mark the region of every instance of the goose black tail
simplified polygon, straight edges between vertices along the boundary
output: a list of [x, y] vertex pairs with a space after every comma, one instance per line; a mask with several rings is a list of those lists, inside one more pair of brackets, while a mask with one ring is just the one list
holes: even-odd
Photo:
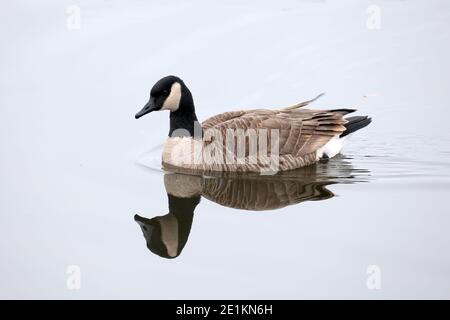
[[365, 127], [371, 123], [371, 119], [367, 116], [352, 116], [352, 117], [345, 118], [348, 122], [344, 125], [346, 129], [340, 136], [340, 137], [344, 137], [360, 129]]

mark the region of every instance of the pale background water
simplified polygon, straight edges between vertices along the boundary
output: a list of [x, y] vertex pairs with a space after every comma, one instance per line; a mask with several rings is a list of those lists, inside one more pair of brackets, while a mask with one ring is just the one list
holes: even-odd
[[[207, 1], [17, 1], [1, 3], [0, 144], [0, 298], [272, 298], [450, 298], [450, 212], [448, 206], [450, 191], [450, 134], [449, 129], [450, 73], [450, 2], [443, 1], [228, 1], [220, 5]], [[364, 177], [365, 182], [327, 186], [336, 196], [328, 200], [305, 202], [278, 210], [258, 212], [231, 209], [203, 199], [197, 207], [189, 239], [179, 258], [167, 260], [151, 253], [133, 216], [136, 212], [149, 218], [169, 212], [162, 171], [154, 169], [154, 157], [168, 132], [168, 113], [154, 113], [136, 122], [134, 115], [143, 105], [154, 82], [169, 73], [181, 76], [193, 92], [199, 119], [240, 107], [283, 106], [312, 97], [324, 91], [328, 94], [313, 107], [356, 107], [373, 118], [373, 123], [353, 136], [345, 151], [346, 162]], [[70, 264], [81, 267], [81, 290], [68, 290], [66, 270]], [[378, 265], [381, 271], [381, 290], [369, 290], [366, 285], [369, 265]], [[76, 4], [81, 10], [81, 29], [68, 29], [66, 8]], [[381, 10], [379, 30], [367, 23], [374, 10]]]

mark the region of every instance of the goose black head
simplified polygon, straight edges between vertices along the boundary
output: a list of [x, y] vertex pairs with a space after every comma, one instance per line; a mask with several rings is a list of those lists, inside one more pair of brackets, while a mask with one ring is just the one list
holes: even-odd
[[150, 92], [150, 99], [142, 109], [134, 116], [137, 119], [153, 111], [168, 110], [172, 112], [186, 112], [193, 111], [193, 101], [191, 93], [184, 83], [179, 77], [173, 76], [166, 76], [155, 83]]
[[201, 127], [197, 119], [192, 94], [184, 83], [179, 77], [173, 76], [166, 76], [158, 81], [152, 88], [150, 92], [150, 98], [146, 105], [134, 116], [137, 119], [153, 111], [166, 110], [170, 110], [170, 124], [169, 137], [173, 134], [177, 134], [177, 136], [200, 136], [202, 132]]
[[195, 208], [201, 200], [199, 195], [188, 198], [181, 198], [168, 194], [169, 202], [169, 213], [162, 216], [157, 216], [149, 219], [136, 214], [133, 218], [140, 226], [147, 244], [147, 248], [152, 252], [164, 258], [175, 258], [180, 255], [188, 239], [190, 232]]

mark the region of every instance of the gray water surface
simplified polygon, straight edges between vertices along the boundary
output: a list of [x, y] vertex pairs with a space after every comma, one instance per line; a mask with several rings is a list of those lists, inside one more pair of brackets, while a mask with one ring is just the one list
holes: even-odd
[[[450, 134], [448, 127], [450, 93], [450, 4], [446, 1], [247, 1], [229, 1], [219, 5], [205, 0], [191, 1], [92, 1], [79, 3], [81, 28], [68, 28], [66, 11], [73, 2], [47, 0], [38, 4], [32, 1], [1, 2], [0, 96], [0, 298], [276, 298], [450, 298], [450, 215], [448, 204], [450, 185]], [[341, 156], [284, 177], [245, 180], [215, 177], [186, 177], [160, 170], [161, 147], [169, 128], [168, 114], [160, 111], [135, 121], [134, 114], [142, 107], [154, 82], [169, 73], [181, 76], [193, 93], [199, 120], [232, 109], [285, 106], [327, 92], [312, 108], [356, 107], [361, 115], [371, 115], [373, 123], [353, 136]], [[374, 29], [367, 25], [370, 4], [381, 9], [381, 25]], [[183, 185], [183, 192], [193, 191], [190, 202], [169, 199]], [[80, 286], [72, 287], [73, 270], [79, 270]], [[374, 269], [380, 286], [373, 288]], [[225, 191], [245, 189], [233, 195]], [[171, 243], [170, 255], [163, 244]]]

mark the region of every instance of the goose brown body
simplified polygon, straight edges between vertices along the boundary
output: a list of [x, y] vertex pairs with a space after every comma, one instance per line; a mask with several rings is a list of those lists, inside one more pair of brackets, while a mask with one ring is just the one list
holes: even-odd
[[[340, 135], [346, 130], [345, 126], [346, 122], [344, 115], [354, 111], [353, 109], [322, 110], [300, 109], [291, 108], [278, 110], [261, 109], [234, 111], [222, 113], [205, 120], [202, 124], [202, 130], [217, 130], [224, 138], [229, 130], [241, 130], [246, 131], [252, 128], [258, 135], [260, 130], [278, 130], [278, 144], [279, 170], [283, 171], [296, 169], [316, 162], [321, 158], [320, 149], [328, 143], [332, 138]], [[188, 162], [183, 159], [175, 159], [173, 148], [181, 143], [187, 143], [192, 144], [189, 150], [202, 150], [205, 144], [218, 143], [217, 148], [224, 148], [223, 154], [229, 153], [222, 141], [207, 141], [199, 139], [185, 138], [175, 138], [169, 137], [166, 142], [163, 153], [163, 165], [169, 168], [181, 166], [186, 169], [206, 171], [260, 172], [263, 167], [268, 165], [259, 160], [251, 162], [249, 158], [251, 154], [246, 154], [245, 163], [227, 163], [221, 159], [221, 161], [194, 161], [195, 155]], [[248, 139], [244, 150], [250, 150]], [[267, 145], [271, 143], [269, 135]], [[201, 144], [196, 149], [195, 144]], [[267, 151], [270, 157], [270, 147]]]
[[324, 200], [332, 197], [335, 195], [325, 187], [336, 182], [331, 179], [324, 179], [324, 181], [317, 181], [317, 168], [310, 166], [299, 170], [291, 177], [282, 177], [274, 178], [270, 176], [240, 176], [232, 175], [228, 176], [206, 177], [194, 175], [175, 173], [167, 173], [164, 177], [165, 188], [168, 193], [176, 197], [183, 198], [191, 198], [198, 195], [223, 206], [237, 209], [259, 211], [276, 209], [306, 201], [315, 200]]

